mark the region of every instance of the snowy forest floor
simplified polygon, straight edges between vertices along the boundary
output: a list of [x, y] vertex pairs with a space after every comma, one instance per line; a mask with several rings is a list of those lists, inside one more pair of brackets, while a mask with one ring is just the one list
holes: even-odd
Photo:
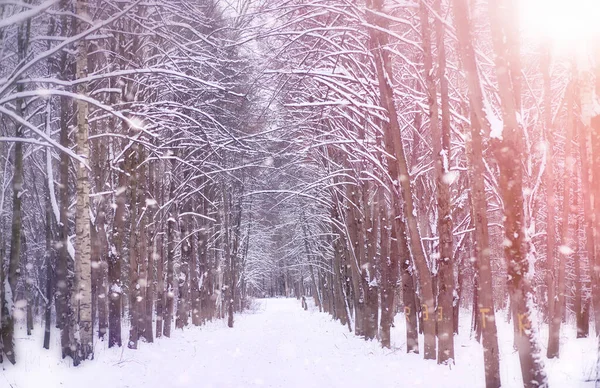
[[[469, 337], [470, 316], [461, 316], [461, 334], [456, 337], [456, 366], [438, 366], [435, 361], [424, 361], [421, 355], [405, 354], [404, 315], [398, 314], [392, 333], [393, 349], [382, 349], [377, 341], [368, 342], [356, 337], [327, 314], [318, 312], [313, 306], [304, 312], [296, 299], [266, 299], [255, 301], [253, 310], [237, 316], [234, 329], [226, 328], [226, 321], [216, 321], [202, 327], [174, 331], [172, 338], [162, 338], [151, 344], [140, 343], [138, 351], [125, 348], [107, 349], [105, 341], [95, 343], [95, 359], [75, 369], [68, 360], [60, 360], [58, 331], [53, 334], [51, 351], [41, 349], [42, 327], [38, 325], [33, 336], [27, 337], [23, 331], [19, 332], [17, 348], [21, 361], [15, 366], [4, 364], [0, 367], [0, 387], [5, 388], [98, 388], [243, 387], [420, 387], [484, 387], [484, 371], [481, 345]], [[545, 361], [551, 387], [592, 387], [591, 379], [595, 376], [596, 346], [594, 338], [575, 339], [572, 325], [565, 325], [561, 342], [561, 359]], [[512, 346], [512, 326], [498, 316], [501, 354], [501, 376], [504, 387], [522, 387], [518, 357]], [[541, 332], [539, 341], [544, 345], [547, 333]]]

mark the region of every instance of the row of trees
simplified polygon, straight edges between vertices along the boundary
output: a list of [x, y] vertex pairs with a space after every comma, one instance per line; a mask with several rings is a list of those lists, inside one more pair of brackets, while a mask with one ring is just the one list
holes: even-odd
[[[252, 30], [247, 17], [247, 3], [234, 10], [217, 1], [172, 1], [165, 3], [64, 0], [39, 2], [12, 2], [0, 4], [0, 58], [0, 155], [2, 167], [0, 198], [0, 270], [2, 307], [0, 353], [13, 363], [20, 359], [14, 348], [15, 321], [26, 317], [29, 335], [35, 320], [42, 316], [45, 323], [44, 347], [48, 349], [53, 325], [59, 327], [63, 357], [70, 356], [75, 364], [93, 357], [94, 339], [107, 340], [109, 346], [137, 347], [140, 340], [152, 342], [154, 337], [170, 336], [173, 328], [201, 324], [216, 317], [226, 317], [233, 327], [233, 313], [244, 308], [246, 283], [255, 279], [244, 276], [251, 226], [251, 199], [243, 196], [256, 182], [266, 148], [261, 143], [265, 119], [255, 112], [262, 99], [251, 86], [256, 69], [249, 46], [243, 43]], [[122, 333], [123, 320], [129, 321], [129, 333]]]
[[279, 112], [293, 128], [288, 162], [295, 173], [279, 183], [283, 192], [296, 194], [296, 207], [278, 210], [283, 225], [296, 225], [280, 232], [295, 243], [283, 248], [285, 265], [266, 275], [288, 295], [310, 292], [319, 306], [364, 339], [379, 338], [383, 346], [390, 347], [390, 328], [397, 310], [404, 311], [407, 322], [407, 352], [418, 352], [419, 332], [423, 333], [424, 358], [454, 364], [454, 335], [458, 330], [459, 307], [471, 308], [473, 335], [483, 343], [487, 387], [501, 386], [496, 321], [505, 309], [514, 324], [514, 345], [518, 351], [525, 386], [548, 385], [534, 323], [539, 317], [549, 328], [546, 358], [559, 357], [561, 325], [574, 316], [578, 338], [588, 336], [591, 306], [598, 316], [597, 256], [599, 219], [596, 189], [597, 152], [596, 69], [591, 56], [579, 61], [557, 55], [549, 41], [521, 37], [517, 2], [492, 0], [486, 2], [459, 0], [397, 3], [374, 0], [350, 3], [343, 1], [289, 2], [279, 18], [286, 21], [268, 41], [276, 47], [280, 65], [270, 70], [283, 89]]

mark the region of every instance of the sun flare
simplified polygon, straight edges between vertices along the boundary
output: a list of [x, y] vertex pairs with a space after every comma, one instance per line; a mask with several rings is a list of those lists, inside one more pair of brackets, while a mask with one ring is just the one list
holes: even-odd
[[555, 47], [565, 50], [575, 49], [581, 45], [586, 45], [600, 37], [600, 24], [598, 20], [600, 13], [600, 0], [519, 0], [522, 31], [525, 36], [536, 39], [549, 39]]

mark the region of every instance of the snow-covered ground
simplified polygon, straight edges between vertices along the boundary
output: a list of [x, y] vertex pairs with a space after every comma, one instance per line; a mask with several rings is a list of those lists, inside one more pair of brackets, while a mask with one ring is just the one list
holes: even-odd
[[[402, 315], [396, 316], [396, 326], [392, 331], [393, 349], [382, 349], [377, 341], [368, 342], [358, 338], [328, 316], [315, 310], [303, 311], [296, 299], [266, 299], [257, 301], [254, 311], [237, 316], [234, 329], [226, 328], [226, 322], [218, 321], [199, 328], [192, 327], [175, 331], [171, 339], [163, 338], [152, 344], [140, 344], [140, 349], [134, 351], [126, 348], [107, 349], [104, 342], [96, 343], [96, 359], [77, 368], [71, 367], [69, 360], [60, 360], [58, 338], [54, 335], [52, 351], [41, 349], [41, 327], [36, 327], [37, 336], [28, 337], [19, 332], [18, 349], [21, 362], [16, 366], [0, 365], [0, 388], [13, 388], [92, 388], [249, 387], [345, 387], [484, 387], [484, 376], [481, 346], [469, 337], [469, 316], [464, 316], [461, 326], [466, 326], [456, 340], [456, 366], [438, 366], [435, 361], [424, 361], [421, 355], [405, 354], [404, 320]], [[589, 380], [595, 376], [596, 347], [593, 339], [576, 340], [571, 326], [566, 325], [560, 360], [545, 361], [551, 387], [591, 387]], [[499, 326], [501, 342], [501, 377], [505, 387], [522, 387], [518, 358], [512, 347], [511, 326], [500, 319]]]

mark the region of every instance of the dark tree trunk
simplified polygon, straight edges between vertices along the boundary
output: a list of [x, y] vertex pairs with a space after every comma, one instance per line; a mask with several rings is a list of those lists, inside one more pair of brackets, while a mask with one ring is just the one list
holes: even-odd
[[[375, 61], [382, 107], [386, 109], [389, 119], [384, 126], [386, 150], [390, 156], [394, 155], [395, 159], [388, 156], [388, 167], [392, 179], [397, 180], [400, 192], [404, 201], [402, 208], [410, 243], [417, 276], [419, 282], [424, 311], [423, 323], [424, 339], [424, 359], [436, 359], [435, 319], [433, 315], [435, 308], [435, 300], [433, 292], [431, 274], [428, 266], [416, 216], [416, 212], [411, 185], [411, 178], [402, 140], [397, 108], [394, 99], [394, 91], [392, 85], [394, 81], [394, 74], [392, 70], [392, 59], [389, 52], [383, 49], [388, 45], [389, 39], [388, 35], [375, 28], [369, 28], [370, 44], [375, 50]], [[369, 0], [368, 5], [374, 12], [383, 12], [383, 0]], [[389, 29], [389, 20], [381, 17], [376, 19], [373, 15], [373, 24], [384, 30]], [[401, 222], [397, 214], [396, 225]], [[401, 231], [397, 231], [399, 236]]]
[[[166, 337], [170, 337], [174, 310], [174, 265], [175, 243], [175, 234], [177, 226], [177, 219], [178, 217], [176, 204], [175, 203], [167, 221], [167, 268], [166, 291], [166, 299], [164, 319], [163, 324], [164, 326], [163, 333]], [[171, 172], [170, 181], [170, 193], [169, 198], [173, 199], [175, 195], [175, 178]]]
[[[51, 312], [53, 295], [53, 272], [52, 267], [55, 256], [54, 252], [52, 227], [53, 225], [52, 206], [50, 202], [50, 193], [48, 184], [45, 185], [46, 197], [45, 205], [46, 241], [46, 251], [44, 255], [45, 259], [46, 273], [46, 299], [44, 320], [45, 325], [43, 345], [44, 349], [49, 349], [50, 345], [51, 329], [51, 322], [52, 316]], [[1, 261], [2, 255], [0, 255], [0, 266], [2, 266]], [[2, 280], [0, 276], [0, 285]], [[49, 179], [53, 179], [53, 177], [49, 177]], [[50, 150], [45, 151], [50, 153]]]
[[481, 319], [480, 324], [484, 353], [484, 359], [486, 382], [486, 387], [500, 387], [499, 354], [491, 269], [487, 213], [487, 203], [485, 193], [482, 132], [489, 133], [489, 125], [484, 111], [482, 91], [472, 38], [471, 23], [469, 17], [469, 8], [467, 0], [453, 0], [454, 17], [462, 66], [466, 73], [469, 92], [469, 99], [471, 114], [471, 139], [469, 156], [470, 174], [469, 178], [472, 188], [472, 212], [476, 228], [475, 240], [477, 280], [477, 313]]
[[419, 353], [418, 338], [419, 331], [417, 319], [418, 307], [415, 288], [413, 279], [410, 255], [404, 224], [396, 222], [396, 227], [392, 229], [392, 235], [391, 256], [397, 256], [397, 260], [401, 263], [402, 279], [402, 292], [406, 322], [407, 353]]
[[383, 347], [391, 348], [391, 328], [395, 313], [395, 297], [399, 273], [398, 262], [399, 261], [396, 235], [387, 205], [385, 199], [385, 191], [380, 189], [379, 197], [381, 233], [380, 244], [380, 258], [381, 280], [382, 284], [381, 291], [381, 343]]
[[178, 281], [179, 296], [177, 302], [177, 309], [176, 328], [181, 329], [188, 325], [188, 307], [189, 273], [189, 265], [191, 258], [192, 251], [191, 244], [191, 240], [192, 236], [187, 236], [191, 229], [187, 227], [190, 225], [190, 221], [185, 219], [180, 222], [181, 228], [181, 235], [183, 240], [181, 243], [181, 256], [180, 273]]
[[509, 292], [520, 326], [519, 335], [516, 342], [519, 355], [524, 386], [529, 387], [545, 387], [548, 383], [536, 338], [531, 323], [531, 315], [534, 313], [528, 303], [531, 297], [531, 286], [527, 277], [529, 265], [525, 243], [526, 233], [524, 225], [523, 176], [522, 164], [524, 148], [522, 137], [522, 129], [518, 123], [513, 89], [508, 68], [509, 62], [507, 42], [507, 15], [514, 15], [514, 7], [509, 6], [506, 0], [491, 0], [489, 7], [493, 43], [495, 54], [496, 73], [504, 126], [502, 137], [495, 146], [495, 155], [500, 171], [499, 183], [504, 205], [504, 226], [505, 238], [509, 243], [505, 245], [505, 254], [507, 261], [509, 281]]
[[[444, 36], [444, 27], [440, 21], [436, 22], [437, 45], [439, 62], [438, 71], [438, 76], [442, 92], [441, 94], [442, 110], [441, 115], [437, 100], [437, 90], [434, 77], [433, 60], [433, 51], [431, 42], [427, 4], [423, 0], [420, 4], [421, 35], [423, 40], [424, 58], [424, 67], [428, 98], [430, 122], [432, 137], [436, 178], [437, 205], [438, 209], [437, 226], [439, 237], [439, 254], [437, 278], [437, 302], [436, 315], [438, 343], [438, 363], [445, 364], [454, 360], [453, 322], [454, 278], [453, 253], [452, 216], [450, 206], [450, 185], [447, 178], [450, 160], [450, 122], [448, 94], [448, 86], [445, 77], [445, 65], [446, 67]], [[440, 0], [436, 0], [436, 11], [441, 14]]]

